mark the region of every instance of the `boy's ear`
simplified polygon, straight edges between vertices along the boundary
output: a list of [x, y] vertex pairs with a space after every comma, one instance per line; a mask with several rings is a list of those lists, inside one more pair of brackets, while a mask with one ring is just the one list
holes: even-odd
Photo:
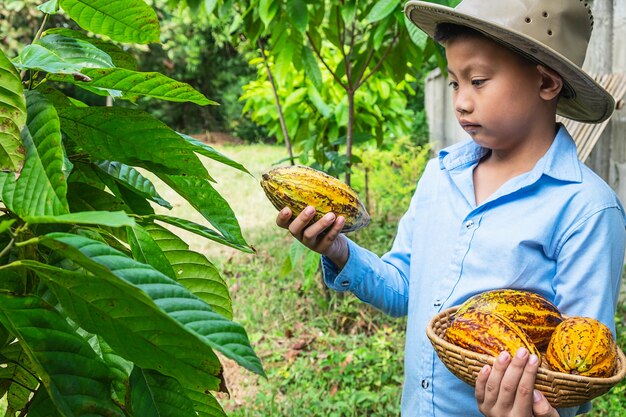
[[559, 97], [560, 92], [563, 88], [563, 81], [561, 76], [555, 71], [548, 67], [541, 65], [537, 65], [537, 70], [541, 78], [540, 95], [544, 100], [549, 101]]

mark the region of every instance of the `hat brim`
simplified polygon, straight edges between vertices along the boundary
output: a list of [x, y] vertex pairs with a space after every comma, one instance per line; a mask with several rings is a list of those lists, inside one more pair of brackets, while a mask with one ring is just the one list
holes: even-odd
[[405, 6], [405, 15], [420, 29], [433, 38], [437, 25], [441, 23], [450, 23], [469, 27], [478, 31], [497, 42], [502, 43], [533, 61], [541, 63], [558, 72], [574, 93], [572, 98], [561, 97], [557, 105], [557, 113], [562, 116], [577, 121], [592, 123], [599, 123], [608, 119], [615, 109], [615, 102], [613, 97], [589, 75], [579, 67], [564, 56], [529, 37], [519, 32], [457, 11], [449, 7], [421, 1], [409, 1]]

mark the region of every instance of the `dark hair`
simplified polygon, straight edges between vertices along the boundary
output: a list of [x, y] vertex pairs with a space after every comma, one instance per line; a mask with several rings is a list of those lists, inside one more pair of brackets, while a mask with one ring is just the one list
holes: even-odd
[[435, 33], [433, 37], [436, 42], [443, 44], [448, 41], [461, 37], [481, 37], [490, 39], [486, 35], [479, 31], [470, 27], [451, 23], [441, 23], [436, 26]]

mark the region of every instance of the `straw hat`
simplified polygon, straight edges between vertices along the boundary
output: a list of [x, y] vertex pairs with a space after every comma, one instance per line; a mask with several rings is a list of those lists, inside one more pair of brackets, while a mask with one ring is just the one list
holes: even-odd
[[476, 30], [534, 61], [546, 65], [559, 73], [568, 87], [570, 94], [562, 95], [558, 102], [557, 113], [564, 117], [583, 122], [599, 123], [609, 118], [615, 109], [615, 102], [612, 96], [581, 68], [584, 60], [593, 25], [593, 18], [586, 0], [561, 0], [557, 1], [535, 0], [464, 0], [456, 8], [452, 8], [424, 1], [409, 1], [405, 6], [405, 13], [414, 24], [432, 37], [439, 23], [449, 23], [466, 26]]

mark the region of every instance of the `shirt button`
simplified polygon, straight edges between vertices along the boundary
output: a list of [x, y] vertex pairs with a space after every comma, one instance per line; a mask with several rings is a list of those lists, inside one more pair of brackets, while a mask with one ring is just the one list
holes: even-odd
[[421, 385], [423, 389], [427, 389], [429, 387], [429, 383], [428, 380], [424, 379], [421, 381]]
[[474, 225], [474, 221], [472, 220], [468, 220], [465, 224], [466, 229], [471, 229]]
[[341, 283], [342, 288], [343, 287], [348, 287], [350, 284], [351, 283], [347, 280], [343, 281]]

